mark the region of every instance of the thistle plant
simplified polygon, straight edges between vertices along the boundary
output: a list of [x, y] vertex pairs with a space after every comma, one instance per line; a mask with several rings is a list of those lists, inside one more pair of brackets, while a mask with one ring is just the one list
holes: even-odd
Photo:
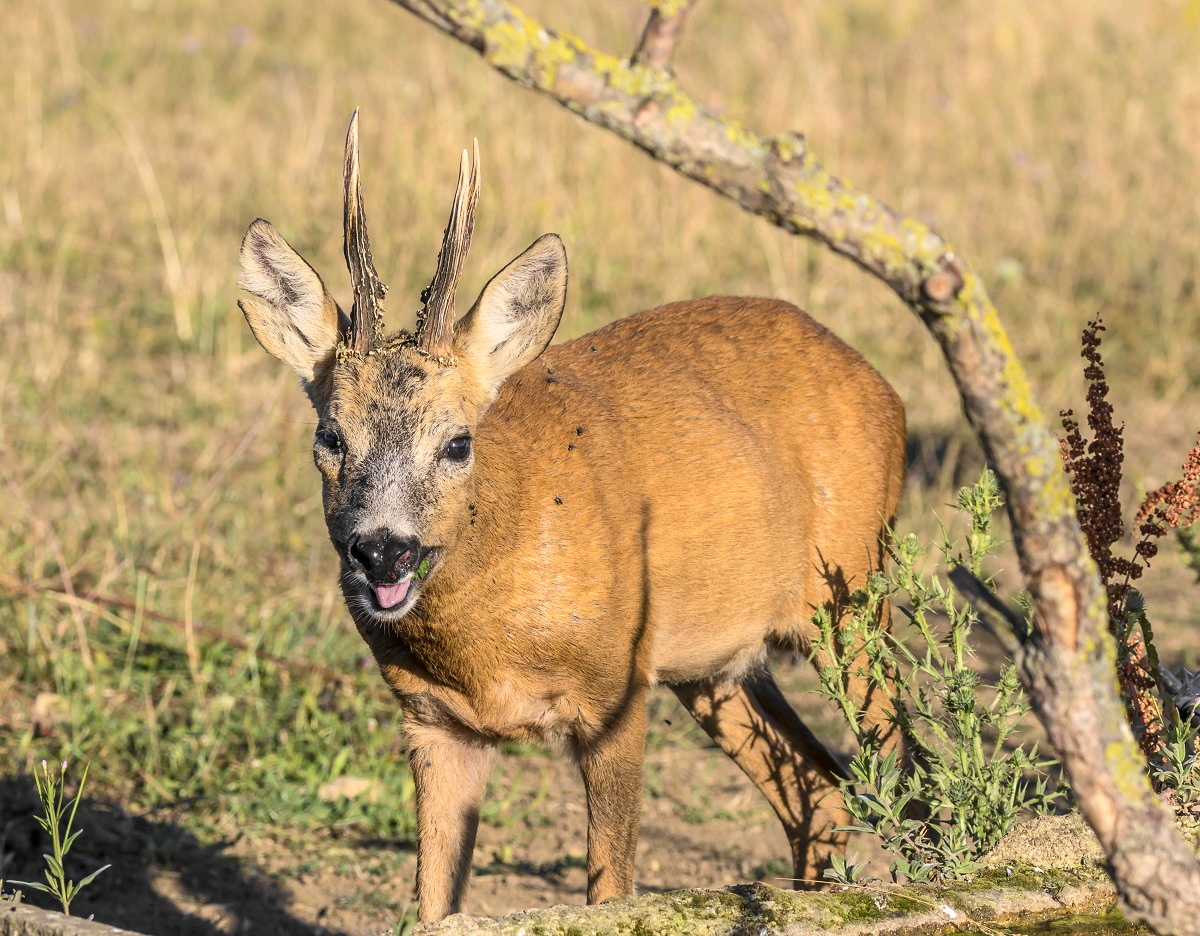
[[40, 774], [35, 770], [34, 777], [44, 815], [34, 817], [51, 838], [51, 854], [44, 855], [47, 867], [44, 873], [45, 883], [16, 881], [12, 882], [52, 895], [60, 902], [64, 914], [69, 915], [71, 903], [80, 891], [111, 865], [105, 865], [76, 883], [67, 879], [64, 867], [65, 858], [82, 830], [71, 830], [87, 779], [88, 765], [84, 768], [75, 796], [69, 804], [64, 803], [65, 781], [68, 762], [63, 761], [56, 777], [43, 759]]
[[[931, 881], [969, 876], [982, 856], [1027, 812], [1045, 813], [1059, 794], [1044, 770], [1055, 762], [1040, 757], [1036, 746], [1019, 743], [1015, 734], [1029, 709], [1013, 665], [1004, 666], [995, 685], [987, 685], [970, 665], [973, 652], [968, 641], [977, 616], [968, 603], [959, 601], [949, 580], [926, 570], [927, 547], [911, 534], [890, 543], [891, 572], [871, 576], [865, 588], [853, 595], [848, 619], [838, 628], [827, 611], [813, 616], [820, 635], [813, 653], [820, 661], [821, 693], [836, 702], [860, 745], [848, 768], [852, 778], [841, 785], [849, 822], [845, 829], [876, 834], [893, 857], [890, 868], [894, 880]], [[986, 468], [977, 483], [961, 490], [956, 508], [970, 520], [965, 536], [956, 544], [943, 527], [940, 551], [945, 564], [965, 566], [985, 583], [984, 561], [997, 545], [991, 517], [1004, 503], [994, 475]], [[865, 675], [872, 692], [883, 692], [910, 756], [885, 749], [878, 727], [865, 724], [863, 710], [845, 689], [851, 675]], [[908, 620], [894, 632], [885, 631], [878, 622], [886, 600]]]

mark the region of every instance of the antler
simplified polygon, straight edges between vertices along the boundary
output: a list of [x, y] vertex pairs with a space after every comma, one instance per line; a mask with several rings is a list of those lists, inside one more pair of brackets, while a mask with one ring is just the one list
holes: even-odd
[[386, 295], [387, 287], [380, 279], [374, 266], [367, 232], [359, 169], [358, 112], [356, 107], [347, 132], [344, 162], [344, 252], [352, 283], [353, 297], [349, 330], [343, 337], [343, 343], [352, 353], [365, 354], [378, 344], [383, 332], [383, 313], [380, 304]]
[[445, 361], [451, 357], [454, 300], [456, 289], [470, 246], [480, 185], [478, 140], [474, 140], [470, 159], [465, 149], [461, 155], [458, 181], [449, 220], [445, 230], [436, 270], [432, 282], [422, 295], [424, 306], [419, 318], [416, 340], [419, 349], [436, 360]]

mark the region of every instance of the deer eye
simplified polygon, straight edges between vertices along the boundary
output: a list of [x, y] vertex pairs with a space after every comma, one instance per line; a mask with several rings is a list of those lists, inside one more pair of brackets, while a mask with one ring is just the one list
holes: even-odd
[[460, 462], [464, 461], [470, 456], [471, 452], [472, 438], [467, 435], [462, 435], [451, 439], [446, 445], [443, 451], [443, 457], [449, 461]]
[[325, 427], [317, 429], [316, 438], [319, 443], [331, 450], [335, 452], [341, 451], [343, 444], [342, 438], [336, 430]]

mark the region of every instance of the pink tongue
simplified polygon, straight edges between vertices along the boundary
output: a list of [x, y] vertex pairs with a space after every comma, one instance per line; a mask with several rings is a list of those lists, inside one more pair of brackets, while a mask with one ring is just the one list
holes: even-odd
[[374, 586], [377, 599], [382, 608], [387, 609], [394, 607], [403, 601], [406, 596], [411, 584], [411, 578], [406, 578], [402, 581], [392, 584], [379, 584]]

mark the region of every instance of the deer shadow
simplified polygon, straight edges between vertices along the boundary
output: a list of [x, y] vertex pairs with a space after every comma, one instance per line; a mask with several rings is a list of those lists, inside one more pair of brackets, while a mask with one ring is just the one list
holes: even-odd
[[[72, 915], [143, 933], [160, 933], [175, 936], [223, 936], [233, 931], [278, 936], [333, 936], [334, 931], [295, 919], [287, 911], [288, 896], [272, 879], [227, 853], [234, 840], [205, 843], [179, 824], [149, 815], [132, 815], [119, 805], [85, 797], [76, 815], [75, 828], [83, 830], [64, 861], [67, 879], [77, 881], [106, 864], [112, 865], [82, 890], [71, 904]], [[53, 910], [62, 909], [52, 896], [18, 885], [16, 881], [43, 881], [44, 854], [51, 852], [50, 838], [33, 817], [41, 812], [33, 777], [25, 773], [0, 777], [0, 879], [5, 881], [5, 893], [22, 890], [24, 903]], [[165, 873], [187, 894], [214, 910], [203, 917], [179, 908], [154, 882]]]

